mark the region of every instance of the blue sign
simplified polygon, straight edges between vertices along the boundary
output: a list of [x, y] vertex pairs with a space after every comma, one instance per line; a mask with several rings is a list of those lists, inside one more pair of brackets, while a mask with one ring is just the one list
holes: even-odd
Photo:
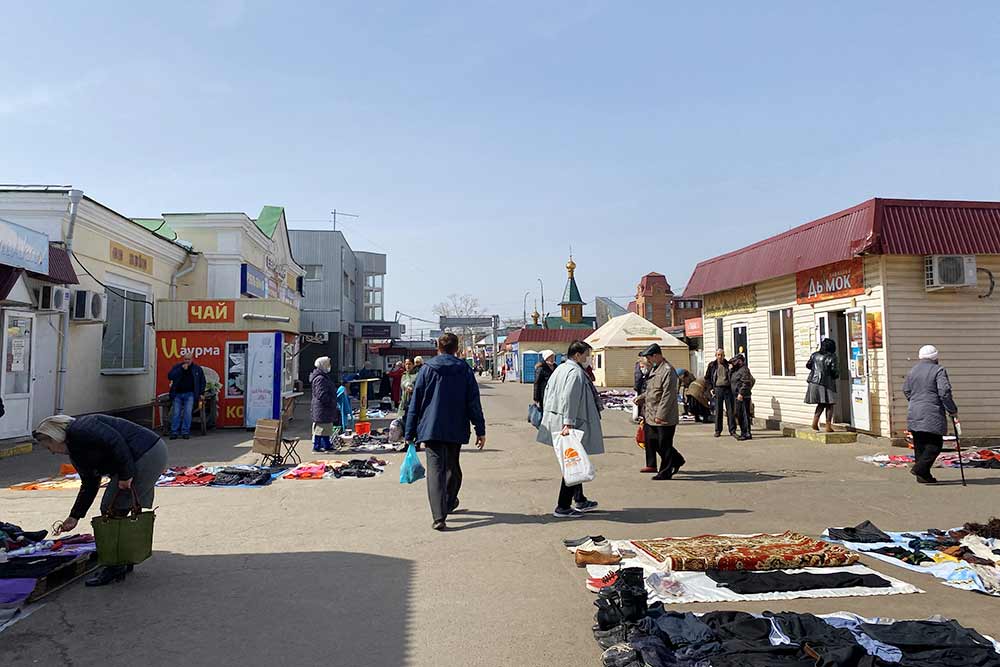
[[49, 274], [49, 239], [47, 235], [2, 219], [0, 219], [0, 264], [25, 269], [32, 272], [42, 274]]
[[267, 292], [267, 280], [265, 274], [260, 270], [250, 264], [245, 263], [241, 265], [241, 292], [243, 295], [260, 298], [266, 298]]

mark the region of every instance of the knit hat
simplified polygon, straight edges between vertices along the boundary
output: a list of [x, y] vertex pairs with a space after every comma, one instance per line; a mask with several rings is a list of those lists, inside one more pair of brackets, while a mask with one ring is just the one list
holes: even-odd
[[332, 361], [330, 357], [327, 356], [323, 356], [316, 359], [314, 363], [316, 368], [327, 372], [331, 370], [332, 366]]
[[555, 352], [549, 349], [541, 350], [541, 358], [543, 361], [555, 356]]
[[74, 418], [67, 415], [61, 414], [45, 418], [40, 424], [34, 432], [45, 436], [57, 442], [64, 442], [66, 439], [66, 432], [68, 428], [73, 422]]
[[920, 348], [918, 355], [919, 359], [923, 359], [935, 361], [938, 360], [939, 353], [936, 347], [932, 345], [925, 345]]

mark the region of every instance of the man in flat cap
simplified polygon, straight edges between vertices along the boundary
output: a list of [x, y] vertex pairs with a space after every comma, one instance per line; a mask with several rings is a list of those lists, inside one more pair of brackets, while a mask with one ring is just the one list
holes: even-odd
[[[640, 354], [647, 358], [650, 368], [644, 393], [635, 400], [642, 405], [645, 417], [645, 445], [647, 452], [651, 451], [660, 456], [660, 464], [654, 480], [669, 480], [685, 463], [684, 457], [674, 449], [673, 442], [675, 431], [679, 420], [678, 411], [678, 379], [676, 371], [664, 357], [660, 345], [654, 343]], [[647, 456], [647, 461], [655, 462], [655, 456], [651, 457]]]

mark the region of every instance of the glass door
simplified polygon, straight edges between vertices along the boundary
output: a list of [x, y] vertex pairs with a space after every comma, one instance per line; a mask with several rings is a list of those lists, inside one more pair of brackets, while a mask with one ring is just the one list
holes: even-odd
[[0, 438], [21, 437], [31, 432], [31, 404], [33, 380], [32, 352], [33, 348], [34, 316], [28, 313], [5, 311], [3, 335], [4, 362], [0, 376], [5, 413], [0, 422]]
[[869, 387], [869, 376], [867, 359], [866, 316], [865, 307], [845, 310], [848, 350], [848, 367], [851, 391], [851, 410], [852, 424], [857, 430], [871, 431], [871, 413]]
[[733, 351], [732, 356], [734, 357], [738, 354], [743, 354], [746, 358], [749, 366], [748, 343], [748, 325], [745, 323], [733, 324]]

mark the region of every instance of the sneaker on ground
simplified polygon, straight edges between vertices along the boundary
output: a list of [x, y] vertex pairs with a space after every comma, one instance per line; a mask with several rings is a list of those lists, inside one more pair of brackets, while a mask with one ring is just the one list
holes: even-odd
[[553, 516], [557, 518], [572, 519], [580, 518], [584, 517], [584, 513], [572, 508], [567, 509], [557, 508], [553, 512]]
[[570, 539], [564, 539], [563, 544], [568, 548], [576, 548], [588, 542], [598, 543], [606, 541], [605, 537], [601, 535], [597, 535], [595, 536], [585, 536], [580, 538]]
[[599, 504], [597, 501], [589, 500], [579, 503], [575, 503], [575, 509], [582, 512], [586, 512], [593, 511], [597, 509]]
[[590, 577], [587, 581], [586, 586], [589, 591], [596, 593], [615, 584], [618, 578], [618, 570], [612, 570], [602, 577]]

